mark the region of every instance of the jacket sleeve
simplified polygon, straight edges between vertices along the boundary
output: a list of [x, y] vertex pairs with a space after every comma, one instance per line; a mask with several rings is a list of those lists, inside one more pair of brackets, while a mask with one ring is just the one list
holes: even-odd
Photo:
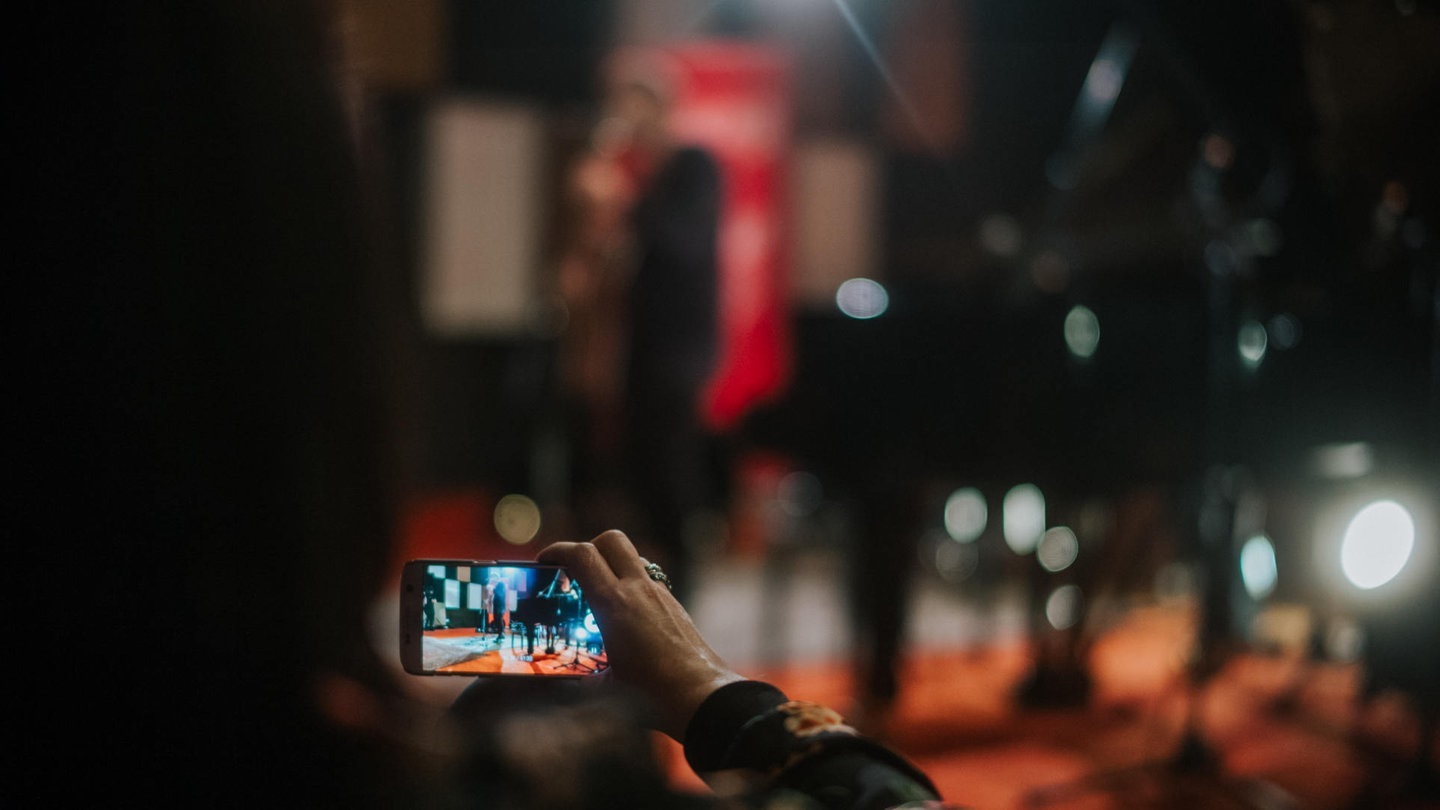
[[700, 706], [687, 728], [684, 744], [687, 763], [720, 793], [744, 795], [765, 807], [767, 795], [809, 799], [805, 806], [835, 810], [885, 810], [893, 808], [943, 808], [936, 789], [925, 775], [896, 752], [848, 727], [838, 713], [818, 704], [791, 700], [776, 687], [759, 681], [742, 681], [720, 688]]

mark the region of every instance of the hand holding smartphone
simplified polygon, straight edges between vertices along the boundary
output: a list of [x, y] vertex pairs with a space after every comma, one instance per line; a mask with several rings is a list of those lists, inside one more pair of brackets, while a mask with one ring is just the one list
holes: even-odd
[[402, 569], [400, 612], [400, 659], [406, 672], [418, 675], [498, 676], [560, 678], [585, 678], [610, 669], [604, 642], [581, 587], [562, 566], [525, 562], [448, 559], [420, 559], [407, 562]]

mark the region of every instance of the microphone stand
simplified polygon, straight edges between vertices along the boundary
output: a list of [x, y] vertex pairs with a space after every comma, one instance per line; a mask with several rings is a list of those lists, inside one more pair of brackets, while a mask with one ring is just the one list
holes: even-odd
[[573, 655], [570, 661], [561, 665], [558, 669], [581, 670], [592, 672], [598, 671], [598, 667], [593, 667], [580, 661], [580, 645], [575, 638], [574, 626], [581, 621], [580, 617], [585, 613], [583, 597], [578, 597], [575, 601], [575, 617], [566, 616], [565, 621], [567, 642], [572, 648]]

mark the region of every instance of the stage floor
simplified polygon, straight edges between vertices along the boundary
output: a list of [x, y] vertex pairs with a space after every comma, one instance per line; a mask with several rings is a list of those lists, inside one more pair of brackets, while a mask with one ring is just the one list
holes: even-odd
[[424, 631], [423, 664], [428, 669], [447, 674], [469, 674], [474, 673], [561, 676], [587, 676], [608, 666], [604, 651], [591, 651], [570, 643], [548, 648], [543, 641], [537, 641], [533, 649], [522, 634], [506, 632], [502, 635], [491, 633], [477, 633], [473, 627]]

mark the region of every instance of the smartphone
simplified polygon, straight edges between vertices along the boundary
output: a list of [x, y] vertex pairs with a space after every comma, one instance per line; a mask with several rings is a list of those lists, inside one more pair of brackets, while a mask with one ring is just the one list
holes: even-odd
[[404, 563], [400, 586], [400, 657], [405, 672], [419, 675], [492, 676], [559, 678], [585, 678], [605, 672], [609, 666], [603, 640], [580, 586], [563, 567], [526, 562], [443, 559], [416, 559]]

